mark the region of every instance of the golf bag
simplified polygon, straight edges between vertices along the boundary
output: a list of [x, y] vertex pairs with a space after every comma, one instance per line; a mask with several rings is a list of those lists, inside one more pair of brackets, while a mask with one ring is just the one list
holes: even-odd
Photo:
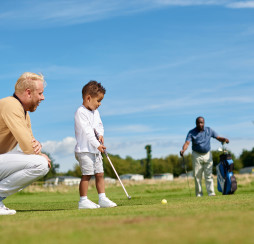
[[237, 182], [235, 177], [233, 174], [234, 164], [232, 158], [230, 154], [221, 154], [220, 157], [220, 163], [216, 166], [217, 176], [217, 187], [219, 192], [222, 192], [223, 195], [234, 194], [234, 193], [237, 189]]

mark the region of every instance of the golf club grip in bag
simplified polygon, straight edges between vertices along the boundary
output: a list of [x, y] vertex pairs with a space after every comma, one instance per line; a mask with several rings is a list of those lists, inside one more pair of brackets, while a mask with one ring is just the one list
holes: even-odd
[[217, 187], [219, 192], [222, 192], [223, 195], [234, 194], [234, 193], [237, 189], [237, 182], [235, 177], [233, 174], [234, 165], [233, 162], [232, 158], [230, 154], [221, 154], [220, 157], [220, 163], [216, 166], [217, 176]]

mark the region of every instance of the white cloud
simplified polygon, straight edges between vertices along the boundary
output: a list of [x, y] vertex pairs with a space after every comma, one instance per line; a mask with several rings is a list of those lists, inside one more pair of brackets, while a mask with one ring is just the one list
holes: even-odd
[[227, 7], [232, 8], [240, 8], [238, 9], [245, 8], [254, 8], [254, 1], [241, 1], [237, 2], [234, 2], [227, 5]]
[[67, 172], [68, 170], [72, 170], [74, 166], [77, 162], [74, 155], [74, 150], [76, 142], [75, 138], [71, 137], [67, 137], [60, 141], [50, 141], [42, 142], [42, 151], [49, 153], [54, 160], [54, 163], [59, 164], [60, 168], [59, 167], [59, 172]]
[[3, 24], [8, 22], [9, 27], [14, 21], [14, 24], [34, 26], [57, 25], [71, 25], [81, 23], [86, 23], [114, 17], [118, 16], [159, 9], [172, 6], [177, 6], [181, 7], [190, 6], [199, 6], [208, 5], [212, 6], [216, 5], [224, 7], [235, 8], [254, 8], [254, 2], [252, 1], [243, 2], [245, 1], [221, 0], [131, 0], [127, 1], [123, 0], [111, 0], [105, 1], [101, 0], [87, 1], [76, 0], [68, 1], [60, 1], [56, 0], [48, 1], [28, 1], [17, 2], [15, 9], [11, 4], [1, 10], [0, 17], [1, 23]]
[[74, 149], [76, 142], [75, 138], [71, 137], [67, 137], [60, 141], [47, 141], [42, 143], [43, 151], [45, 151], [51, 154], [53, 157], [54, 159], [54, 154], [59, 155], [66, 156], [64, 155], [72, 154], [74, 153]]
[[155, 0], [151, 2], [153, 2], [157, 4], [165, 5], [170, 6], [187, 6], [204, 5], [224, 5], [224, 4], [229, 1], [217, 0]]
[[54, 0], [50, 1], [28, 1], [17, 3], [17, 8], [12, 8], [12, 10], [8, 10], [0, 14], [0, 19], [10, 21], [28, 23], [31, 25], [35, 24], [35, 22], [39, 23], [43, 25], [51, 23], [52, 24], [56, 23], [60, 25], [68, 25], [80, 23], [85, 23], [111, 17], [118, 15], [123, 12], [127, 11], [129, 8], [133, 8], [132, 4], [127, 2], [127, 4], [123, 1], [120, 0], [116, 1], [112, 0], [106, 1], [101, 0], [89, 1], [74, 0], [70, 1], [63, 1]]
[[209, 97], [205, 93], [206, 97], [199, 97], [199, 100], [193, 93], [192, 96], [181, 98], [177, 98], [175, 99], [171, 98], [166, 101], [162, 101], [158, 100], [156, 105], [147, 103], [133, 106], [132, 102], [134, 101], [133, 99], [127, 103], [123, 103], [119, 102], [113, 105], [109, 105], [110, 109], [107, 108], [107, 105], [105, 105], [101, 113], [103, 116], [122, 115], [131, 114], [135, 114], [143, 112], [151, 112], [161, 110], [174, 110], [193, 107], [194, 106], [200, 106], [204, 107], [208, 105], [216, 105], [220, 106], [223, 104], [230, 104], [234, 103], [238, 104], [254, 104], [254, 98], [249, 96], [233, 96], [230, 94], [224, 97], [217, 97], [213, 96]]
[[[253, 131], [254, 128], [253, 123], [252, 121], [246, 121], [248, 122], [234, 123], [227, 125], [217, 126], [217, 129], [221, 130], [219, 131], [224, 131], [226, 133], [232, 131], [238, 131], [238, 130], [242, 132], [247, 131], [247, 132], [250, 136], [250, 132]], [[254, 145], [254, 142], [253, 143]]]

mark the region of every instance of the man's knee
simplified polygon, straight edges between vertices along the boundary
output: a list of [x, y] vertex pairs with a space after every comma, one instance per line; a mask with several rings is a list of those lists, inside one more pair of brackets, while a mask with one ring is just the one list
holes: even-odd
[[34, 170], [38, 175], [45, 176], [48, 172], [49, 171], [48, 162], [46, 158], [40, 155], [37, 155], [36, 160], [36, 161], [35, 165]]

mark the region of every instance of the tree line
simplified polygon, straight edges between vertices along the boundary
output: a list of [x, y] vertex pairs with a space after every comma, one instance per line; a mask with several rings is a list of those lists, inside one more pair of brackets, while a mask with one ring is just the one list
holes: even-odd
[[[141, 174], [145, 176], [145, 178], [151, 178], [155, 174], [168, 173], [172, 173], [176, 177], [186, 172], [185, 171], [183, 162], [183, 158], [179, 155], [169, 155], [165, 157], [157, 158], [151, 158], [151, 146], [147, 144], [146, 148], [147, 152], [147, 157], [142, 159], [136, 160], [129, 156], [122, 158], [118, 155], [108, 154], [115, 168], [119, 175], [128, 174]], [[238, 173], [241, 168], [246, 167], [254, 166], [254, 147], [251, 151], [243, 150], [240, 156], [237, 158], [232, 152], [228, 151], [231, 155], [234, 162], [234, 172]], [[52, 161], [52, 167], [50, 172], [45, 176], [44, 180], [53, 177], [57, 175], [66, 175], [70, 176], [81, 177], [81, 172], [78, 163], [74, 165], [73, 169], [61, 174], [57, 172], [60, 164], [55, 164], [54, 159], [48, 154]], [[115, 174], [108, 161], [104, 154], [103, 156], [104, 171], [105, 177], [116, 178]], [[216, 174], [216, 165], [219, 163], [220, 159], [221, 152], [215, 151], [211, 151], [213, 156], [213, 174]], [[188, 172], [192, 170], [191, 154], [190, 153], [184, 156], [184, 161], [187, 167]]]

